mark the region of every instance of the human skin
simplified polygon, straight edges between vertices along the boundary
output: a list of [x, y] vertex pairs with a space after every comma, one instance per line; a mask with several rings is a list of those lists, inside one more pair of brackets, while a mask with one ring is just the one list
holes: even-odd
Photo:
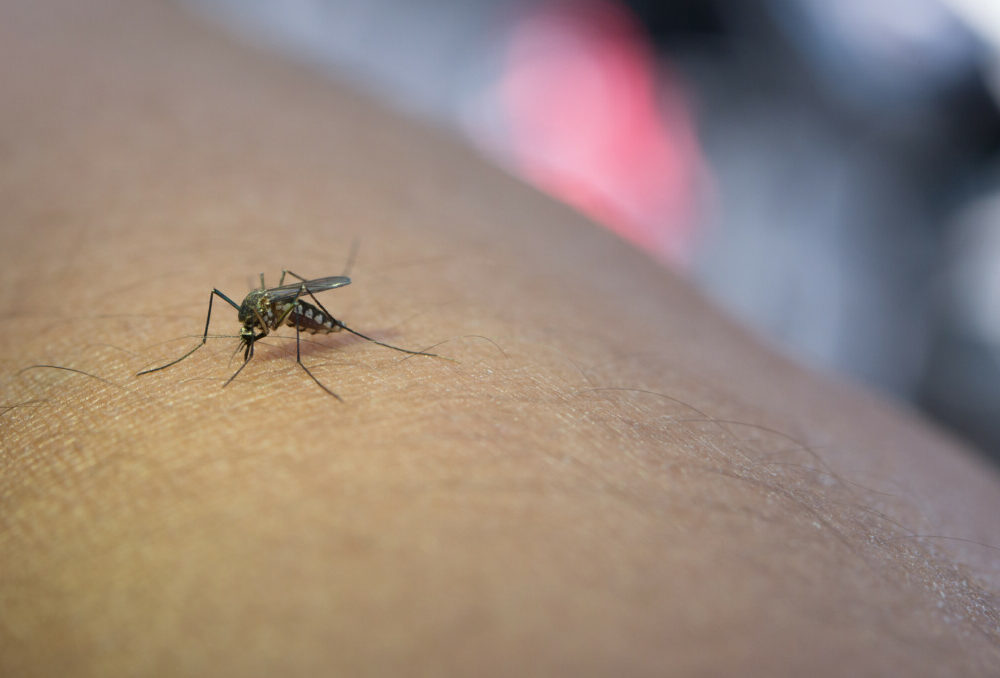
[[[160, 1], [3, 3], [0, 25], [0, 186], [5, 330], [0, 345], [0, 675], [947, 675], [991, 675], [999, 664], [1000, 482], [995, 472], [948, 438], [875, 396], [795, 367], [716, 312], [684, 282], [577, 215], [492, 169], [450, 136], [385, 111], [361, 95], [226, 37]], [[353, 239], [361, 243], [350, 286], [319, 297], [346, 324], [390, 343], [437, 352], [457, 362], [397, 353], [344, 334], [306, 337], [302, 360], [343, 402], [324, 394], [294, 362], [294, 331], [261, 341], [255, 358], [228, 387], [237, 339], [219, 338], [168, 370], [137, 377], [135, 372], [170, 361], [198, 343], [213, 286], [239, 302], [262, 270], [273, 285], [283, 267], [313, 277], [340, 274]], [[211, 334], [237, 334], [236, 311], [215, 299]]]

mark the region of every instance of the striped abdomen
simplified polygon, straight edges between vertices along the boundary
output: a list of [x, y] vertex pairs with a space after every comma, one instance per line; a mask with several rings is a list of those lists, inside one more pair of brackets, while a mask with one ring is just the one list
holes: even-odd
[[317, 333], [327, 333], [340, 331], [341, 327], [338, 321], [314, 306], [304, 301], [297, 301], [295, 307], [285, 320], [286, 324], [291, 327], [298, 326], [299, 330], [313, 334]]

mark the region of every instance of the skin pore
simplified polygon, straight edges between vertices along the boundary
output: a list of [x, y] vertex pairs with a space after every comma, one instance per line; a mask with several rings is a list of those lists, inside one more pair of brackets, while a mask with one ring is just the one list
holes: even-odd
[[[77, 675], [622, 675], [990, 675], [1000, 663], [1000, 482], [996, 473], [946, 437], [874, 396], [796, 367], [720, 316], [686, 284], [602, 230], [490, 167], [448, 135], [386, 111], [356, 92], [228, 38], [166, 2], [4, 2], [0, 27], [0, 194], [4, 207], [0, 273], [7, 321], [0, 342], [0, 675]], [[347, 334], [304, 336], [301, 359], [343, 402], [324, 393], [295, 362], [294, 330], [258, 341], [254, 359], [228, 387], [220, 388], [239, 365], [236, 311], [216, 302], [207, 346], [171, 368], [136, 378], [135, 372], [171, 361], [198, 343], [213, 286], [239, 303], [263, 270], [273, 285], [284, 267], [311, 278], [341, 274], [353, 239], [361, 241], [351, 285], [319, 295], [324, 306], [354, 329], [394, 345], [439, 353], [458, 362], [398, 353]]]

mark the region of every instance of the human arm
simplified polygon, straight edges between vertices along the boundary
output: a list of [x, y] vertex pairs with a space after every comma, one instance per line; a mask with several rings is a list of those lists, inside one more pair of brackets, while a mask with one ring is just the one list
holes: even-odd
[[[711, 308], [687, 285], [584, 220], [491, 168], [448, 136], [383, 111], [366, 98], [266, 54], [235, 45], [160, 2], [20, 5], [0, 27], [6, 105], [0, 111], [0, 188], [5, 206], [2, 278], [5, 294], [3, 447], [0, 667], [2, 673], [393, 674], [844, 673], [986, 672], [997, 661], [996, 558], [998, 503], [998, 477], [951, 441], [874, 397], [808, 373], [770, 352]], [[345, 336], [309, 337], [302, 360], [345, 401], [326, 396], [294, 363], [294, 339], [269, 339], [237, 380], [223, 389], [236, 339], [218, 339], [169, 370], [136, 378], [135, 372], [180, 356], [200, 338], [209, 290], [216, 285], [238, 301], [260, 271], [338, 275], [354, 238], [361, 242], [352, 284], [320, 298], [350, 326], [405, 348], [430, 348], [458, 363], [401, 354]], [[236, 333], [235, 311], [220, 303], [211, 333]]]

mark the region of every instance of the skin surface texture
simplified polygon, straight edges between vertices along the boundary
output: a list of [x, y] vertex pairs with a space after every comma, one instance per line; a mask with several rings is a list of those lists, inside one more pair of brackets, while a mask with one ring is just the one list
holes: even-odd
[[[230, 38], [167, 2], [46, 0], [0, 4], [0, 181], [4, 331], [0, 343], [0, 676], [262, 675], [995, 675], [1000, 664], [1000, 482], [996, 472], [918, 418], [859, 389], [795, 367], [715, 311], [682, 281], [583, 218], [492, 168], [449, 135], [392, 113], [352, 90]], [[239, 365], [236, 310], [215, 299], [209, 344], [169, 370], [134, 376], [182, 355], [199, 341], [213, 286], [239, 303], [264, 272], [272, 285], [285, 267], [311, 278], [341, 274], [354, 238], [361, 242], [350, 285], [320, 294], [321, 303], [352, 328], [391, 344], [439, 353], [456, 362], [394, 352], [345, 333], [303, 336], [302, 360], [343, 402], [324, 393], [294, 361], [294, 330], [284, 328], [257, 343], [253, 360], [227, 388], [220, 388]]]

